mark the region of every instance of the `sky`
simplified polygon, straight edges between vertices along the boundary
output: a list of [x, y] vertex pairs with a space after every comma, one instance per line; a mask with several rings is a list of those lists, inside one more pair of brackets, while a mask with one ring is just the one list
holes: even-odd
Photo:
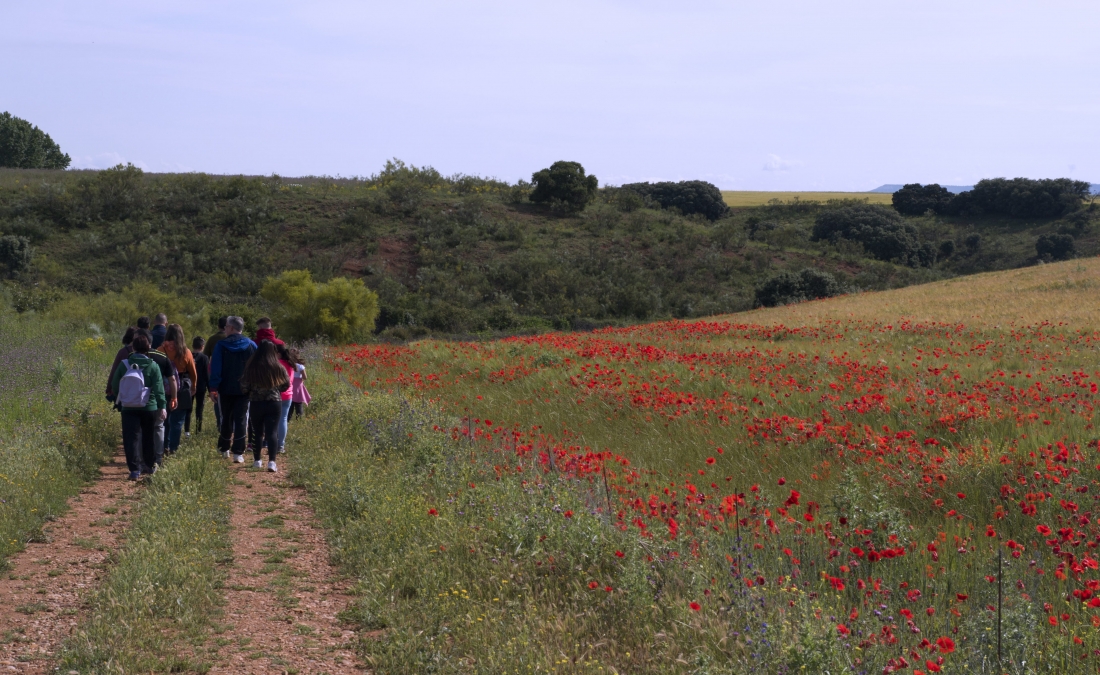
[[1100, 2], [1084, 1], [951, 0], [714, 2], [706, 0], [559, 0], [543, 2], [473, 0], [186, 2], [38, 0], [6, 4], [0, 35], [0, 107], [50, 133], [78, 168], [103, 168], [128, 161], [149, 171], [200, 171], [219, 174], [369, 176], [391, 158], [453, 174], [472, 174], [516, 181], [560, 159], [578, 161], [604, 185], [638, 181], [702, 179], [733, 190], [868, 190], [885, 183], [971, 184], [984, 177], [1068, 177], [1100, 183], [1100, 91], [1096, 77], [1100, 54]]

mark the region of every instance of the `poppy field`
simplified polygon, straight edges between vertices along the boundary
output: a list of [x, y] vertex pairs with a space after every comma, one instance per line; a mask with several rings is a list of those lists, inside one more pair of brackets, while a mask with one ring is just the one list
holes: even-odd
[[[405, 553], [388, 561], [389, 594], [372, 594], [377, 633], [365, 650], [379, 655], [399, 643], [397, 624], [439, 636], [437, 659], [474, 671], [515, 672], [782, 672], [934, 673], [1096, 672], [1100, 666], [1100, 538], [1095, 501], [1100, 490], [1100, 450], [1092, 421], [1098, 398], [1100, 333], [1049, 322], [1006, 327], [908, 321], [832, 320], [797, 326], [741, 324], [732, 319], [661, 323], [578, 334], [557, 333], [481, 342], [427, 342], [347, 348], [328, 355], [338, 378], [364, 392], [360, 436], [377, 449], [366, 463], [393, 488], [384, 497], [405, 512], [386, 511], [385, 537]], [[379, 468], [405, 439], [417, 447], [398, 475]], [[479, 614], [441, 608], [465, 598], [486, 609]], [[379, 619], [414, 603], [419, 619]], [[348, 477], [331, 494], [348, 513]], [[347, 555], [377, 561], [365, 548], [355, 552], [345, 529]], [[508, 651], [521, 636], [540, 649]]]

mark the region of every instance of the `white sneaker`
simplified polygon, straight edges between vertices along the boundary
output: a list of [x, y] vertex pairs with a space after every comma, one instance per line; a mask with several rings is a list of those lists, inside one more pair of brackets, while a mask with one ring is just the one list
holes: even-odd
[[190, 437], [191, 439], [191, 433], [189, 432], [185, 432], [185, 437], [189, 439]]
[[243, 455], [235, 455], [233, 459], [234, 463], [244, 463], [244, 459]]
[[221, 453], [220, 454], [225, 458], [230, 458], [231, 454], [228, 450]]
[[275, 461], [269, 461], [268, 464], [268, 468], [267, 466], [269, 472], [276, 472], [278, 471], [277, 466]]
[[278, 450], [279, 455], [280, 454], [284, 454], [285, 452], [285, 446], [281, 446]]
[[259, 469], [263, 467], [263, 464], [261, 460], [255, 460], [253, 464], [253, 468]]

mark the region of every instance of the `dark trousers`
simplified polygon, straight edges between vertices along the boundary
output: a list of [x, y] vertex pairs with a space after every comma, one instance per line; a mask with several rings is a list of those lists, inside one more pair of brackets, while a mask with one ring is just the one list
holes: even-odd
[[252, 445], [254, 460], [261, 461], [262, 445], [266, 444], [268, 448], [270, 461], [275, 461], [278, 453], [278, 444], [277, 431], [282, 413], [282, 406], [280, 401], [255, 401], [250, 404], [249, 410]]
[[216, 428], [220, 431], [222, 423], [222, 415], [221, 408], [220, 399], [212, 401], [212, 406], [214, 410], [216, 422]]
[[206, 397], [206, 390], [197, 391], [193, 399], [193, 409], [188, 411], [185, 421], [184, 431], [190, 434], [191, 426], [191, 418], [193, 412], [195, 417], [195, 429], [196, 433], [200, 433], [202, 429], [202, 423], [203, 413]]
[[293, 402], [291, 407], [288, 411], [287, 416], [287, 422], [293, 417], [300, 419], [302, 417], [303, 409], [304, 404], [300, 402]]
[[246, 447], [246, 421], [249, 411], [249, 403], [247, 394], [238, 395], [224, 394], [219, 396], [219, 403], [221, 410], [221, 423], [218, 450], [222, 452], [232, 449], [233, 455], [243, 455]]
[[154, 429], [155, 423], [159, 417], [159, 411], [135, 410], [125, 410], [121, 412], [123, 441], [127, 465], [130, 472], [138, 472], [151, 469], [155, 463], [154, 438]]

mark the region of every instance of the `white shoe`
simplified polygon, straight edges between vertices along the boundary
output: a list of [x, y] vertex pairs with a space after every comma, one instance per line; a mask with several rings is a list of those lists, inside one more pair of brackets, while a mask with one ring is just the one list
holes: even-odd
[[280, 454], [284, 454], [285, 452], [285, 446], [281, 446], [278, 450], [279, 455]]
[[220, 454], [225, 458], [230, 458], [231, 454], [228, 450], [221, 453]]
[[255, 460], [253, 464], [253, 468], [259, 469], [263, 467], [263, 464], [261, 460]]
[[191, 437], [191, 433], [189, 432], [185, 432], [185, 436], [186, 438], [190, 438]]
[[267, 467], [269, 472], [276, 472], [278, 471], [276, 463], [277, 462], [271, 461], [268, 462], [268, 467]]
[[244, 459], [243, 455], [235, 455], [233, 459], [234, 463], [244, 463]]

